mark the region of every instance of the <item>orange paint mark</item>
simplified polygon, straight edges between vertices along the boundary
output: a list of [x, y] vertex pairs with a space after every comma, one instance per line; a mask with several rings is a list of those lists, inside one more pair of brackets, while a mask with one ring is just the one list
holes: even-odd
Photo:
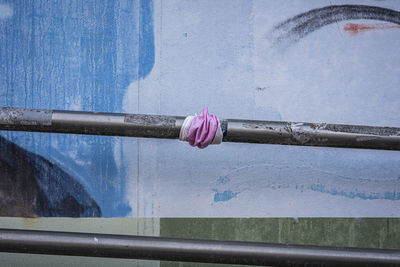
[[344, 28], [344, 30], [350, 32], [350, 34], [355, 35], [361, 32], [363, 32], [369, 30], [380, 30], [385, 29], [400, 28], [400, 25], [388, 24], [363, 24], [347, 23]]

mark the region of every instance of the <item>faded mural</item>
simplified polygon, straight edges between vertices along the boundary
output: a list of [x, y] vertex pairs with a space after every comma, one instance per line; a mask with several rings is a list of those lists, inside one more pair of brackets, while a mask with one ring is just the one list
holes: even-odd
[[[204, 1], [75, 1], [0, 1], [0, 106], [105, 112], [120, 112], [174, 115], [190, 115], [208, 106], [211, 112], [223, 118], [322, 122], [388, 126], [400, 126], [400, 92], [400, 3], [395, 1], [303, 1]], [[71, 217], [295, 217], [303, 216], [398, 217], [400, 210], [400, 153], [395, 151], [386, 151], [245, 144], [226, 144], [198, 150], [176, 140], [164, 140], [2, 131], [0, 138], [0, 215], [26, 217], [46, 216]]]
[[[152, 17], [152, 1], [27, 1], [2, 2], [0, 12], [5, 13], [0, 19], [0, 80], [1, 92], [0, 101], [2, 106], [34, 107], [50, 109], [122, 112], [122, 102], [125, 90], [129, 83], [145, 77], [151, 70], [154, 63], [154, 51]], [[8, 133], [2, 132], [3, 136], [21, 147], [12, 146], [2, 139], [2, 167], [8, 161], [19, 159], [27, 164], [25, 171], [22, 162], [10, 169], [2, 168], [2, 196], [5, 205], [11, 208], [10, 203], [16, 206], [22, 205], [24, 212], [11, 211], [1, 208], [0, 215], [29, 216], [126, 216], [131, 209], [124, 199], [124, 186], [119, 185], [125, 175], [124, 168], [116, 165], [114, 158], [115, 138], [105, 138], [24, 133]], [[31, 191], [26, 191], [28, 182], [33, 185]], [[20, 202], [21, 192], [26, 194]], [[13, 151], [18, 153], [10, 159]], [[18, 181], [23, 177], [26, 181]]]

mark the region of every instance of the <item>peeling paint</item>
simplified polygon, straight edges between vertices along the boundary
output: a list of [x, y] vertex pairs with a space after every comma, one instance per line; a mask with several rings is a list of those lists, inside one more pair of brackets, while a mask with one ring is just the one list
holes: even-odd
[[38, 125], [49, 126], [53, 123], [51, 122], [52, 116], [52, 111], [47, 110], [29, 109], [5, 108], [0, 108], [0, 124], [24, 125]]

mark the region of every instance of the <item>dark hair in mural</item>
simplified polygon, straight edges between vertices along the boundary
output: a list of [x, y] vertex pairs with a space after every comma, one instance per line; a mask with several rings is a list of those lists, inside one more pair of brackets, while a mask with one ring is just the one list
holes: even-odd
[[274, 37], [276, 43], [285, 43], [288, 45], [296, 42], [310, 33], [330, 24], [345, 20], [360, 19], [375, 20], [379, 20], [394, 23], [400, 25], [400, 12], [395, 10], [373, 6], [359, 5], [334, 5], [308, 11], [295, 16], [281, 23], [274, 27], [273, 32]]
[[55, 164], [40, 156], [24, 149], [0, 136], [0, 216], [9, 216], [32, 217], [41, 216], [45, 217], [49, 216], [72, 217], [101, 217], [102, 213], [98, 205], [90, 196], [81, 184]]

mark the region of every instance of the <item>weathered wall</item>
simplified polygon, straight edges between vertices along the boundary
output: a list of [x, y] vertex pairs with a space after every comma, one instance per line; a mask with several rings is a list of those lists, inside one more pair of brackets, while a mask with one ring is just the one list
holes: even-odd
[[[221, 118], [230, 118], [320, 122], [388, 126], [400, 126], [400, 92], [400, 3], [396, 1], [344, 1], [354, 6], [343, 6], [343, 1], [154, 1], [18, 1], [0, 2], [0, 105], [17, 107], [178, 115], [198, 113], [206, 106]], [[0, 139], [0, 215], [25, 217], [40, 216], [71, 217], [120, 217], [128, 219], [115, 219], [118, 224], [145, 217], [152, 221], [140, 231], [160, 235], [179, 234], [171, 226], [157, 227], [171, 221], [181, 229], [191, 229], [191, 224], [204, 217], [199, 223], [214, 226], [198, 228], [211, 233], [210, 237], [257, 240], [257, 235], [265, 236], [264, 241], [285, 242], [286, 238], [270, 239], [262, 225], [275, 229], [277, 219], [266, 219], [273, 217], [293, 217], [278, 222], [296, 224], [297, 217], [398, 217], [400, 210], [400, 152], [348, 149], [320, 148], [228, 143], [199, 150], [176, 140], [164, 140], [35, 133], [2, 132]], [[312, 241], [319, 244], [361, 245], [345, 234], [356, 226], [359, 219], [322, 219], [306, 219], [306, 226], [292, 228], [300, 237], [293, 242], [308, 242], [306, 232], [315, 230], [320, 233]], [[398, 235], [398, 220], [377, 221], [361, 219], [369, 226], [353, 234], [354, 240], [365, 240], [370, 232], [379, 233], [366, 244], [377, 244], [381, 247], [400, 247], [393, 237]], [[232, 235], [253, 221], [241, 221], [244, 217], [258, 218], [255, 235]], [[42, 227], [63, 229], [67, 223], [58, 219], [34, 219]], [[218, 235], [220, 220], [209, 218], [230, 217], [224, 223], [234, 223], [226, 235]], [[88, 224], [104, 224], [104, 232], [115, 232], [105, 219], [85, 219]], [[338, 238], [324, 236], [330, 231], [338, 231]], [[0, 226], [9, 227], [8, 219], [2, 218]], [[186, 236], [202, 237], [189, 231]], [[29, 227], [20, 223], [19, 228]]]

